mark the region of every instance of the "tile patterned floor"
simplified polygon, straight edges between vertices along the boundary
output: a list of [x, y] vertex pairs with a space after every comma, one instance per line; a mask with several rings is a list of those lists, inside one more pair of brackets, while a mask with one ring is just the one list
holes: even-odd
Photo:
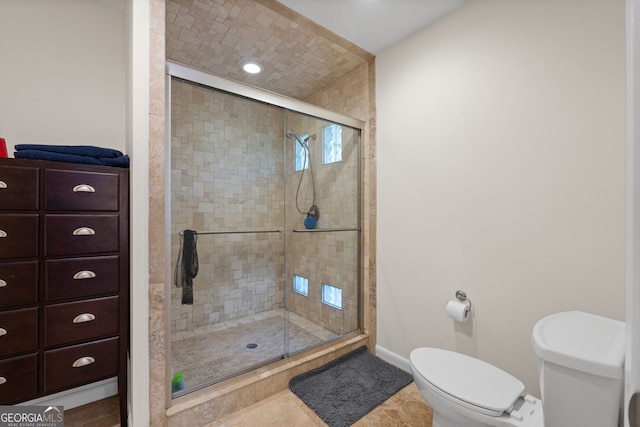
[[[290, 391], [285, 390], [257, 403], [206, 426], [206, 427], [322, 427], [328, 426], [319, 417]], [[355, 427], [431, 427], [432, 411], [424, 401], [415, 384], [411, 383], [353, 425]], [[65, 427], [118, 427], [118, 401], [116, 396], [107, 399], [80, 407], [65, 411]]]
[[[187, 386], [219, 376], [230, 370], [248, 366], [271, 354], [276, 355], [281, 352], [284, 321], [282, 311], [273, 311], [252, 317], [210, 326], [191, 331], [174, 334], [172, 338], [172, 359], [175, 370], [184, 370]], [[284, 390], [266, 399], [208, 425], [207, 427], [307, 427], [328, 426], [290, 390]], [[423, 399], [415, 384], [411, 383], [357, 422], [353, 427], [431, 427], [432, 412]], [[119, 425], [118, 404], [117, 395], [110, 398], [65, 411], [65, 427], [114, 427]], [[333, 337], [332, 333], [290, 312], [289, 316], [290, 346], [292, 352]], [[258, 342], [261, 354], [246, 349], [246, 343]]]
[[[258, 366], [267, 361], [279, 358], [283, 354], [285, 330], [285, 323], [283, 310], [276, 310], [237, 320], [208, 326], [191, 331], [174, 333], [172, 337], [171, 350], [173, 372], [182, 371], [184, 374], [186, 388], [209, 383], [226, 378], [230, 375]], [[323, 342], [333, 337], [334, 334], [293, 313], [288, 313], [287, 334], [289, 350], [292, 353]], [[257, 344], [257, 348], [247, 348], [247, 344]]]
[[[289, 390], [285, 390], [247, 408], [206, 426], [209, 427], [278, 427], [282, 426], [295, 427], [317, 427], [328, 426], [319, 417]], [[431, 427], [432, 412], [423, 399], [415, 384], [411, 383], [353, 425], [355, 427]]]

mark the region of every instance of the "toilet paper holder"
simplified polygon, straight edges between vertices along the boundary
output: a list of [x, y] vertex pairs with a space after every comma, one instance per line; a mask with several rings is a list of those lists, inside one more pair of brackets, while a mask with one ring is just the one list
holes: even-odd
[[471, 309], [471, 302], [464, 291], [458, 290], [455, 294], [456, 300], [449, 300], [446, 305], [446, 315], [450, 318], [457, 322], [462, 323], [466, 323], [470, 319]]
[[457, 290], [455, 294], [457, 300], [461, 302], [467, 303], [469, 307], [470, 310], [471, 308], [471, 303], [470, 299], [468, 299], [466, 292], [465, 292], [461, 290]]

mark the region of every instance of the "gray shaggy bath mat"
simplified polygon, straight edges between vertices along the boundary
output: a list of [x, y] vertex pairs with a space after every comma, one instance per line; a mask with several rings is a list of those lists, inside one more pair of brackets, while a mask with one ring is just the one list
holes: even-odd
[[319, 368], [297, 376], [291, 379], [289, 383], [290, 389], [325, 422], [331, 427], [348, 427], [378, 406], [405, 386], [413, 381], [412, 375], [398, 368], [367, 352], [366, 347], [363, 346]]

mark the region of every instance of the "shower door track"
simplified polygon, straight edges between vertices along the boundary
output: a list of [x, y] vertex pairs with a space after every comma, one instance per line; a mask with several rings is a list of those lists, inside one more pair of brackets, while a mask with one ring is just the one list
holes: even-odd
[[[281, 233], [282, 231], [278, 229], [273, 230], [252, 230], [230, 231], [196, 231], [196, 234], [206, 235], [213, 234], [219, 235], [228, 234], [249, 234], [272, 233]], [[183, 235], [184, 232], [179, 232], [179, 235]]]
[[[313, 104], [268, 91], [259, 88], [194, 69], [184, 65], [169, 61], [166, 61], [166, 72], [169, 77], [171, 76], [188, 81], [258, 101], [284, 108], [307, 115], [324, 119], [332, 122], [349, 126], [358, 129], [365, 129], [365, 121], [344, 115]], [[170, 136], [170, 117], [167, 121], [168, 133]], [[166, 88], [170, 91], [170, 81]], [[167, 98], [170, 104], [170, 95]], [[167, 111], [171, 111], [169, 106]]]

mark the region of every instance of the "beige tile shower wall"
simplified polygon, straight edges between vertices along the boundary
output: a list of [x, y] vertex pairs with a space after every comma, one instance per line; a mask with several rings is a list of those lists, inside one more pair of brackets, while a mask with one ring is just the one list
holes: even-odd
[[[282, 174], [283, 162], [283, 114], [280, 109], [176, 80], [172, 82], [171, 215], [171, 237], [172, 269], [175, 271], [180, 242], [178, 232], [187, 229], [202, 231], [234, 231], [282, 229], [284, 186]], [[173, 286], [171, 300], [171, 327], [174, 332], [238, 318], [282, 307], [283, 295], [281, 280], [284, 261], [283, 246], [283, 233], [264, 234], [198, 235], [197, 245], [199, 261], [199, 273], [193, 280], [194, 305], [181, 305], [181, 289]]]
[[[285, 168], [287, 183], [287, 229], [288, 233], [285, 282], [286, 308], [337, 334], [342, 334], [358, 328], [358, 233], [354, 231], [318, 232], [289, 232], [293, 230], [305, 230], [303, 223], [306, 215], [299, 213], [298, 208], [306, 213], [313, 203], [313, 186], [315, 181], [315, 203], [319, 208], [320, 215], [317, 229], [353, 229], [358, 226], [358, 195], [359, 137], [356, 130], [342, 126], [342, 161], [322, 165], [323, 128], [332, 123], [295, 113], [287, 113], [287, 127], [299, 135], [308, 134], [311, 163], [311, 170], [294, 172], [293, 163], [295, 144], [293, 140], [286, 145], [287, 163]], [[342, 310], [321, 303], [321, 289], [323, 283], [342, 289]], [[293, 292], [293, 274], [305, 277], [309, 280], [309, 295], [305, 296]], [[296, 192], [298, 196], [296, 206]]]
[[[335, 233], [293, 233], [287, 242], [292, 249], [287, 255], [288, 272], [286, 283], [286, 305], [289, 310], [327, 329], [336, 334], [341, 334], [358, 329], [358, 298], [357, 275], [358, 267], [357, 246], [358, 236], [357, 232], [339, 232]], [[321, 287], [323, 282], [342, 289], [342, 310], [332, 307], [321, 302]], [[300, 295], [292, 290], [292, 277], [294, 273], [309, 278], [308, 296]]]

